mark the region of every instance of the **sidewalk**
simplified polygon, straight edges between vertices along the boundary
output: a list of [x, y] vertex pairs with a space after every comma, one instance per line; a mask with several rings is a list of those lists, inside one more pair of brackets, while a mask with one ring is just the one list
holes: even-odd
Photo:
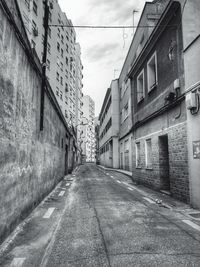
[[[183, 215], [187, 218], [191, 220], [200, 226], [200, 210], [195, 209], [193, 208], [188, 204], [182, 202], [176, 199], [171, 196], [160, 191], [156, 191], [150, 188], [143, 185], [139, 185], [135, 184], [131, 178], [132, 178], [132, 172], [127, 171], [119, 169], [107, 168], [101, 165], [97, 165], [105, 172], [114, 172], [119, 174], [121, 173], [122, 174], [121, 179], [125, 182], [138, 192], [144, 197], [151, 203], [151, 202], [158, 205], [159, 206], [173, 211], [178, 214]], [[117, 177], [118, 181], [121, 178]], [[122, 176], [126, 176], [128, 178], [126, 178]]]
[[40, 266], [43, 259], [43, 256], [51, 241], [54, 235], [62, 217], [68, 202], [69, 202], [68, 198], [69, 192], [73, 189], [74, 181], [79, 168], [77, 167], [73, 172], [73, 173], [66, 176], [63, 179], [55, 188], [32, 212], [7, 238], [0, 246], [0, 266], [22, 266], [26, 260], [26, 266]]

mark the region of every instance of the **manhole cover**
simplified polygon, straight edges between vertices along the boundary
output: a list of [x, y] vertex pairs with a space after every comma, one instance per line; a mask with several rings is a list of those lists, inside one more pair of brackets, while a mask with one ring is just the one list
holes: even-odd
[[200, 213], [192, 213], [188, 215], [192, 216], [193, 218], [197, 218], [198, 219], [199, 218], [200, 220]]

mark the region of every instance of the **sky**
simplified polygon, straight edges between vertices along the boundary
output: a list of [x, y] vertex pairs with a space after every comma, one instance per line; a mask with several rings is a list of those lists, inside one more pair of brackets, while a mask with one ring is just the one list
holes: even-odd
[[[131, 42], [133, 35], [133, 29], [80, 29], [76, 28], [77, 40], [80, 44], [82, 53], [81, 57], [82, 63], [84, 67], [83, 72], [84, 77], [83, 80], [83, 93], [86, 95], [90, 95], [95, 102], [95, 115], [98, 116], [103, 102], [106, 91], [109, 87], [113, 79], [118, 78]], [[66, 13], [67, 17], [72, 20], [73, 25], [94, 25], [119, 26], [133, 25], [133, 9], [138, 11], [134, 16], [134, 25], [137, 25], [146, 0], [72, 0], [74, 1], [59, 0], [62, 11]]]

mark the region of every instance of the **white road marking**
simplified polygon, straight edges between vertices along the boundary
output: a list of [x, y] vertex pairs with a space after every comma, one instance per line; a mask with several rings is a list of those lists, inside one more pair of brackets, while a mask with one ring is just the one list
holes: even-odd
[[200, 231], [200, 226], [196, 224], [189, 220], [182, 220], [182, 221], [190, 226], [195, 229], [199, 231]]
[[25, 260], [25, 258], [14, 258], [12, 262], [11, 263], [10, 267], [21, 267], [23, 264]]
[[109, 173], [106, 173], [106, 175], [109, 175]]
[[132, 191], [133, 191], [133, 189], [129, 187], [127, 188]]
[[122, 182], [123, 184], [128, 186], [129, 185], [125, 182]]
[[65, 191], [61, 191], [58, 196], [63, 196], [65, 193]]
[[145, 197], [143, 197], [143, 199], [152, 204], [155, 204], [155, 202], [149, 198]]
[[117, 179], [117, 183], [121, 184], [122, 183], [118, 180]]
[[111, 176], [109, 177], [113, 178], [115, 177]]
[[70, 186], [70, 183], [66, 183], [66, 186]]
[[49, 208], [45, 214], [44, 214], [43, 218], [47, 219], [50, 218], [55, 209], [56, 208]]

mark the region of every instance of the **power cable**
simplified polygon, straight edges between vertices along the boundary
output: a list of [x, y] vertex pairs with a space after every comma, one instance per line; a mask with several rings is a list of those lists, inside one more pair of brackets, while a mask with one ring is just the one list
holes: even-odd
[[[53, 27], [68, 28], [77, 28], [94, 29], [125, 29], [142, 28], [155, 28], [155, 25], [146, 25], [130, 26], [131, 25], [123, 26], [114, 26], [98, 25], [70, 25], [54, 24], [50, 24], [49, 27]], [[166, 24], [168, 25], [159, 25], [159, 27], [177, 27], [177, 25], [172, 25]]]

